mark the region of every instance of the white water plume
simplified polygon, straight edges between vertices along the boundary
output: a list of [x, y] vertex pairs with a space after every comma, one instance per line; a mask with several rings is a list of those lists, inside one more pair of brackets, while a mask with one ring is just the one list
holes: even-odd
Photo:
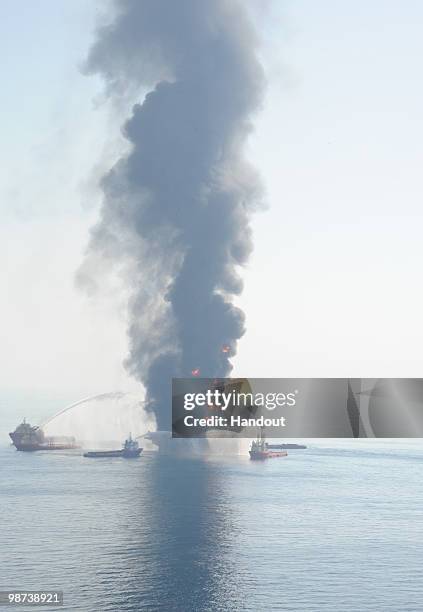
[[61, 410], [42, 425], [45, 434], [49, 436], [74, 436], [78, 442], [85, 446], [119, 444], [131, 433], [133, 437], [141, 435], [154, 428], [154, 418], [144, 410], [144, 402], [141, 394], [116, 392], [102, 394], [81, 400]]

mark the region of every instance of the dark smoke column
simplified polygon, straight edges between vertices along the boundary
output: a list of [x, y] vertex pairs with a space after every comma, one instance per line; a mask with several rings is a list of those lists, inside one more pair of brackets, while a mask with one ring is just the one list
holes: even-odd
[[243, 157], [243, 148], [250, 129], [250, 117], [261, 103], [264, 78], [255, 54], [255, 38], [243, 3], [233, 0], [120, 0], [115, 2], [116, 14], [112, 23], [100, 30], [87, 60], [87, 72], [102, 74], [112, 96], [119, 97], [149, 89], [142, 103], [135, 105], [124, 127], [124, 134], [131, 146], [128, 154], [117, 162], [103, 180], [104, 200], [99, 223], [93, 228], [88, 256], [96, 253], [116, 261], [132, 261], [134, 272], [132, 280], [133, 296], [130, 305], [130, 354], [125, 365], [146, 386], [149, 409], [155, 412], [158, 429], [170, 429], [170, 380], [172, 376], [189, 376], [222, 377], [228, 375], [232, 368], [229, 358], [235, 354], [237, 341], [245, 331], [243, 312], [231, 303], [232, 297], [242, 291], [242, 283], [236, 269], [245, 263], [252, 249], [249, 219], [260, 198], [260, 185], [255, 173]]

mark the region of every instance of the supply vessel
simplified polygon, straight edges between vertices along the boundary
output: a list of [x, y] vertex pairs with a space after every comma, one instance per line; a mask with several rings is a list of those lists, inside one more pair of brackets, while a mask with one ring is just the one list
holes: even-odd
[[91, 458], [99, 458], [116, 457], [133, 458], [138, 457], [141, 453], [143, 449], [141, 448], [136, 440], [132, 439], [131, 435], [125, 440], [122, 449], [113, 450], [109, 450], [89, 451], [84, 453], [84, 457]]
[[13, 444], [18, 451], [61, 450], [79, 448], [74, 437], [56, 436], [46, 436], [41, 428], [37, 426], [32, 426], [24, 420], [13, 432], [8, 433], [11, 439]]
[[[288, 454], [286, 450], [279, 449], [277, 450], [269, 448], [269, 446], [265, 440], [264, 428], [260, 428], [257, 439], [252, 441], [249, 453], [251, 460], [265, 460], [270, 458], [283, 457], [287, 456]], [[275, 446], [281, 446], [279, 445], [272, 445]]]

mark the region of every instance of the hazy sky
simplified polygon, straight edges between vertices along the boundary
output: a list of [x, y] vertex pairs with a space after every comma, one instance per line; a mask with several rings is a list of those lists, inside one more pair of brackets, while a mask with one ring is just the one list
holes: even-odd
[[[422, 75], [423, 41], [423, 4], [413, 0], [396, 1], [280, 0], [270, 5], [269, 13], [256, 15], [263, 44], [261, 51], [269, 82], [266, 103], [250, 143], [249, 156], [259, 168], [266, 186], [268, 210], [254, 217], [255, 253], [245, 274], [246, 288], [240, 302], [247, 315], [248, 330], [239, 347], [234, 374], [254, 376], [421, 376], [423, 291], [421, 287], [422, 240], [423, 94]], [[101, 198], [95, 182], [122, 146], [119, 121], [111, 122], [111, 110], [101, 99], [101, 83], [78, 70], [91, 41], [99, 4], [91, 0], [0, 0], [0, 52], [3, 59], [1, 107], [2, 135], [0, 147], [0, 237], [1, 287], [0, 398], [49, 394], [71, 401], [88, 394], [135, 386], [120, 366], [126, 350], [124, 297], [112, 286], [105, 287], [104, 295], [92, 301], [76, 289], [74, 279]]]

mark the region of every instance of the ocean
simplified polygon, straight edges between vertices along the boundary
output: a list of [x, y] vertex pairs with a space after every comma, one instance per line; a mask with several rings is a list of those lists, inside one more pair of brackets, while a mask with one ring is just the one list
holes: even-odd
[[352, 440], [310, 442], [307, 451], [290, 451], [288, 457], [253, 463], [247, 457], [177, 458], [146, 452], [137, 460], [112, 459], [88, 460], [73, 451], [48, 453], [21, 453], [8, 446], [0, 449], [0, 480], [1, 510], [0, 533], [1, 589], [55, 589], [64, 591], [64, 606], [43, 608], [85, 612], [162, 611], [200, 612], [207, 611], [416, 612], [423, 610], [423, 584], [421, 574], [423, 554], [423, 445], [421, 441]]

